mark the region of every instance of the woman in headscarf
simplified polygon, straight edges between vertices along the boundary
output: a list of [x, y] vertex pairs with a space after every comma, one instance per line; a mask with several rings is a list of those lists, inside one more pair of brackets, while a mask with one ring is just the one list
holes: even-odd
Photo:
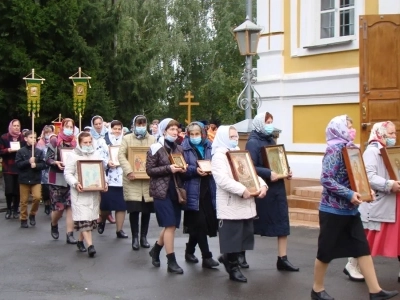
[[[143, 248], [149, 248], [150, 246], [147, 240], [147, 236], [151, 212], [154, 212], [153, 199], [149, 194], [149, 179], [137, 179], [135, 176], [134, 167], [128, 162], [129, 150], [132, 147], [149, 147], [155, 142], [155, 138], [147, 132], [147, 120], [145, 116], [141, 115], [138, 115], [133, 118], [131, 125], [132, 133], [128, 134], [123, 137], [118, 156], [121, 167], [123, 171], [123, 191], [130, 223], [132, 238], [132, 250], [139, 250], [139, 245]], [[141, 213], [140, 236], [140, 242], [139, 239], [139, 216]]]
[[[115, 163], [118, 163], [117, 157], [113, 158], [110, 156], [110, 152], [106, 152], [107, 155], [102, 157], [107, 164], [106, 174], [108, 178], [109, 186], [107, 193], [101, 193], [101, 201], [100, 206], [101, 212], [100, 221], [97, 229], [101, 235], [104, 231], [107, 216], [109, 215], [111, 211], [115, 211], [116, 227], [116, 232], [117, 238], [128, 238], [128, 236], [123, 230], [123, 226], [125, 218], [126, 206], [123, 195], [123, 171], [121, 167]], [[105, 139], [106, 144], [110, 147], [115, 146], [121, 146], [123, 136], [122, 131], [123, 123], [117, 120], [113, 120], [110, 124], [110, 131], [106, 134]], [[103, 151], [98, 154], [105, 154]]]
[[186, 136], [182, 144], [183, 152], [185, 160], [188, 165], [188, 169], [185, 175], [185, 188], [187, 192], [187, 205], [183, 208], [185, 209], [184, 218], [184, 232], [189, 234], [189, 239], [186, 245], [185, 260], [191, 263], [198, 263], [198, 259], [194, 254], [196, 245], [198, 244], [202, 254], [202, 268], [213, 268], [220, 264], [213, 259], [208, 245], [207, 236], [214, 237], [217, 235], [218, 224], [216, 216], [215, 194], [216, 190], [215, 182], [213, 176], [200, 168], [197, 162], [199, 160], [211, 160], [211, 144], [207, 138], [207, 133], [202, 123], [198, 122], [191, 122], [186, 129]]
[[[253, 220], [256, 215], [256, 210], [254, 198], [243, 184], [234, 179], [226, 153], [230, 150], [240, 150], [237, 146], [239, 137], [235, 126], [220, 126], [215, 137], [212, 147], [212, 173], [217, 186], [216, 197], [217, 217], [219, 220], [219, 232], [220, 252], [224, 254], [219, 257], [219, 261], [224, 264], [225, 268], [228, 273], [231, 280], [241, 282], [247, 282], [247, 278], [242, 274], [239, 267], [238, 258], [239, 254], [247, 250], [253, 250], [254, 246], [254, 237]], [[260, 185], [259, 197], [265, 197], [268, 187], [262, 178], [258, 177]]]
[[[287, 257], [287, 237], [290, 233], [289, 217], [288, 206], [285, 187], [285, 183], [283, 177], [279, 180], [276, 173], [270, 169], [265, 167], [262, 155], [263, 147], [276, 144], [273, 135], [274, 128], [273, 124], [273, 117], [269, 112], [257, 114], [253, 121], [253, 129], [249, 137], [245, 148], [250, 152], [257, 174], [267, 182], [269, 187], [269, 191], [265, 197], [256, 199], [256, 204], [258, 217], [254, 222], [255, 234], [270, 237], [277, 237], [278, 251], [278, 255], [276, 265], [277, 269], [281, 271], [299, 271], [299, 269], [291, 264]], [[240, 263], [241, 267], [248, 268], [244, 252], [240, 257]], [[290, 172], [287, 179], [292, 179], [292, 173]]]
[[179, 274], [183, 274], [182, 268], [177, 264], [174, 249], [175, 228], [179, 228], [181, 219], [181, 208], [176, 190], [175, 180], [180, 187], [182, 187], [181, 177], [177, 174], [186, 172], [186, 169], [170, 163], [169, 155], [173, 153], [178, 153], [183, 154], [182, 146], [176, 144], [179, 122], [170, 118], [161, 121], [159, 125], [159, 138], [157, 143], [153, 144], [147, 154], [146, 163], [146, 171], [150, 178], [150, 194], [154, 199], [154, 206], [159, 227], [163, 227], [159, 237], [151, 251], [152, 263], [155, 267], [160, 267], [160, 260], [159, 255], [164, 244], [168, 261], [168, 272]]
[[[98, 151], [101, 157], [107, 157], [108, 155], [108, 147], [104, 139], [108, 131], [105, 125], [106, 123], [101, 116], [97, 115], [93, 117], [92, 118], [91, 123], [91, 127], [90, 132], [93, 138], [93, 146], [96, 151]], [[110, 213], [107, 217], [108, 221], [114, 225], [115, 221], [110, 211]], [[98, 222], [101, 222], [101, 218], [99, 218]]]
[[[50, 204], [51, 204], [49, 191], [48, 178], [49, 171], [50, 167], [47, 166], [42, 172], [42, 180], [41, 178], [42, 186], [42, 201], [44, 202], [45, 206], [45, 211], [44, 209], [45, 214], [49, 215], [51, 212], [51, 208]], [[50, 143], [50, 139], [54, 136], [55, 137], [57, 136], [53, 133], [53, 129], [49, 125], [45, 125], [43, 129], [39, 140], [36, 146], [38, 148], [43, 151], [44, 158], [46, 156], [47, 150]]]
[[320, 300], [324, 300], [334, 299], [324, 290], [324, 279], [329, 263], [335, 258], [354, 257], [358, 258], [359, 265], [368, 287], [370, 299], [390, 299], [399, 293], [396, 291], [383, 291], [379, 285], [376, 275], [368, 243], [363, 228], [358, 207], [362, 202], [360, 194], [351, 190], [347, 171], [342, 153], [343, 148], [348, 147], [354, 147], [349, 131], [350, 123], [345, 114], [334, 118], [330, 121], [326, 129], [326, 134], [327, 148], [322, 163], [321, 183], [323, 188], [319, 210], [319, 219], [320, 231], [318, 239], [318, 250], [314, 268], [314, 282], [311, 294], [311, 299]]
[[[69, 157], [66, 164], [64, 173], [65, 179], [71, 188], [72, 217], [73, 217], [74, 228], [79, 234], [77, 245], [79, 252], [88, 252], [88, 257], [93, 257], [96, 253], [92, 239], [92, 230], [96, 228], [96, 221], [99, 214], [100, 196], [100, 191], [83, 191], [83, 183], [79, 181], [77, 165], [79, 160], [101, 160], [99, 153], [95, 151], [92, 142], [93, 139], [90, 133], [82, 132], [77, 136], [78, 142], [76, 147]], [[103, 173], [98, 175], [105, 177], [105, 182], [104, 193], [108, 190], [107, 176]], [[83, 174], [83, 181], [85, 178], [85, 174]], [[85, 247], [84, 240], [88, 247]]]
[[[376, 195], [376, 201], [369, 203], [365, 202], [361, 204], [359, 209], [370, 248], [372, 256], [382, 256], [400, 259], [400, 220], [399, 222], [400, 214], [400, 182], [390, 179], [388, 172], [380, 152], [382, 148], [390, 147], [396, 145], [396, 131], [395, 124], [390, 121], [375, 123], [370, 134], [367, 148], [363, 154], [363, 158], [369, 182]], [[354, 274], [349, 272], [347, 264], [344, 272], [354, 281]], [[353, 265], [357, 266], [357, 259], [351, 258]], [[397, 280], [400, 282], [400, 272]]]
[[9, 124], [7, 133], [3, 134], [0, 138], [0, 155], [2, 158], [2, 170], [4, 181], [6, 204], [7, 202], [7, 210], [5, 216], [6, 219], [10, 219], [12, 214], [14, 219], [20, 218], [18, 213], [20, 198], [18, 176], [18, 170], [15, 161], [16, 153], [18, 149], [24, 147], [26, 144], [24, 137], [21, 132], [21, 125], [19, 120], [13, 119]]
[[58, 222], [63, 215], [64, 211], [66, 211], [66, 240], [67, 244], [76, 244], [77, 242], [73, 235], [73, 227], [70, 189], [63, 175], [65, 167], [61, 159], [60, 152], [60, 148], [75, 148], [77, 144], [74, 134], [74, 121], [69, 118], [64, 118], [62, 121], [60, 131], [57, 136], [51, 136], [45, 159], [48, 166], [50, 167], [48, 176], [49, 192], [52, 206], [51, 225], [51, 236], [55, 239], [59, 238]]

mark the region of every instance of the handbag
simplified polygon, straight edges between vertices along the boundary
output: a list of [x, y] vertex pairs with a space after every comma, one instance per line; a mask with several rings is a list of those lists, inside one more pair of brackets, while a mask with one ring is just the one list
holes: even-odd
[[175, 174], [173, 174], [173, 176], [175, 184], [176, 191], [178, 196], [178, 200], [179, 204], [184, 205], [186, 205], [187, 201], [187, 197], [186, 190], [183, 188], [181, 188], [178, 186]]

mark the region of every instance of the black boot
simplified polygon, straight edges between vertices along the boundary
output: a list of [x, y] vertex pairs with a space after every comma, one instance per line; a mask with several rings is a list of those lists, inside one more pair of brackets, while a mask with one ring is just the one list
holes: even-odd
[[88, 247], [88, 256], [92, 258], [93, 258], [96, 253], [96, 251], [93, 245], [92, 245]]
[[49, 215], [51, 211], [50, 205], [45, 205], [45, 210], [44, 211], [46, 215]]
[[68, 232], [66, 235], [66, 243], [69, 244], [77, 244], [77, 242], [73, 235], [73, 232]]
[[86, 252], [87, 250], [85, 246], [83, 241], [78, 241], [77, 243], [77, 247], [80, 252]]
[[97, 225], [97, 230], [99, 234], [103, 234], [105, 229], [106, 222], [105, 221], [103, 222], [99, 222]]
[[134, 235], [132, 238], [132, 249], [136, 251], [139, 250], [139, 242], [138, 235]]
[[11, 209], [7, 209], [6, 213], [5, 214], [5, 219], [10, 219], [12, 214], [12, 213]]
[[277, 264], [276, 265], [278, 270], [283, 271], [290, 271], [295, 272], [299, 271], [299, 268], [296, 267], [291, 264], [288, 260], [286, 255], [281, 257], [278, 256]]
[[152, 258], [152, 262], [153, 266], [158, 267], [160, 267], [160, 260], [159, 255], [160, 257], [160, 252], [163, 246], [161, 246], [156, 242], [151, 250], [150, 250], [149, 254]]
[[194, 255], [195, 249], [196, 248], [192, 247], [189, 243], [186, 243], [185, 258], [186, 261], [190, 263], [197, 263], [199, 262], [198, 258]]
[[29, 227], [27, 221], [28, 220], [21, 220], [21, 228], [28, 228]]
[[129, 216], [130, 224], [132, 236], [132, 249], [136, 251], [139, 250], [139, 241], [138, 237], [139, 231], [139, 223], [138, 225], [139, 219], [139, 212], [133, 212], [129, 214]]
[[167, 271], [170, 273], [178, 274], [182, 274], [184, 273], [182, 268], [177, 264], [176, 260], [175, 253], [169, 253], [171, 254], [167, 254], [166, 256], [168, 260], [168, 266]]
[[212, 258], [212, 253], [210, 252], [207, 253], [202, 255], [202, 267], [205, 268], [211, 269], [215, 267], [219, 266], [219, 263]]
[[58, 239], [59, 237], [58, 224], [53, 226], [51, 222], [51, 235], [53, 238], [54, 239]]
[[144, 213], [142, 213], [141, 218], [141, 225], [140, 242], [140, 246], [143, 248], [150, 248], [150, 245], [147, 240], [147, 236], [150, 218], [150, 214]]
[[249, 268], [249, 264], [247, 263], [245, 253], [247, 252], [243, 251], [238, 253], [238, 263], [241, 268]]
[[247, 278], [241, 273], [237, 259], [238, 254], [236, 253], [230, 253], [228, 254], [224, 254], [218, 258], [219, 262], [223, 263], [227, 272], [228, 272], [230, 280], [244, 283], [247, 282]]
[[128, 235], [122, 230], [116, 232], [117, 238], [121, 238], [123, 239], [128, 238]]

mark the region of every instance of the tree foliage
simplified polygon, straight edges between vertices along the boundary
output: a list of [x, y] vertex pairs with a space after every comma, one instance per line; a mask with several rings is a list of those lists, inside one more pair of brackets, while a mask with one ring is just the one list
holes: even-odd
[[240, 77], [244, 64], [244, 58], [240, 56], [231, 30], [245, 20], [245, 0], [222, 1], [218, 0], [143, 0], [139, 1], [123, 0], [2, 0], [0, 5], [0, 108], [2, 112], [0, 124], [4, 129], [11, 118], [19, 118], [27, 128], [30, 121], [26, 109], [26, 92], [22, 78], [33, 68], [46, 80], [42, 88], [42, 105], [37, 124], [46, 124], [58, 116], [78, 118], [72, 110], [72, 82], [67, 78], [81, 68], [92, 77], [83, 120], [85, 126], [94, 114], [101, 114], [106, 120], [119, 119], [127, 125], [134, 115], [145, 113], [148, 118], [174, 117], [183, 123], [187, 115], [187, 108], [177, 105], [184, 100], [185, 93], [190, 89], [195, 96], [194, 100], [201, 105], [192, 109], [192, 119], [218, 119], [225, 123], [234, 123], [243, 118], [244, 112], [236, 107], [236, 99], [243, 87]]

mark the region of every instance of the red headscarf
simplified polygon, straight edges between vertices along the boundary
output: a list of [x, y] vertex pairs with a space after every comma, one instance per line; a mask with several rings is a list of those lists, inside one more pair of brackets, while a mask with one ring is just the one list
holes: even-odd
[[15, 131], [13, 128], [13, 123], [17, 121], [20, 123], [21, 122], [17, 119], [13, 119], [9, 124], [8, 131], [10, 135], [14, 138], [18, 138], [21, 134], [21, 131]]
[[[70, 143], [71, 147], [75, 148], [76, 146], [76, 140], [74, 134], [74, 133], [70, 136], [65, 135], [63, 131], [64, 129], [65, 124], [69, 122], [72, 122], [73, 129], [74, 127], [74, 122], [73, 120], [69, 118], [64, 118], [61, 125], [60, 131], [58, 134], [57, 146], [64, 142], [69, 143]], [[74, 132], [74, 129], [71, 130]]]

